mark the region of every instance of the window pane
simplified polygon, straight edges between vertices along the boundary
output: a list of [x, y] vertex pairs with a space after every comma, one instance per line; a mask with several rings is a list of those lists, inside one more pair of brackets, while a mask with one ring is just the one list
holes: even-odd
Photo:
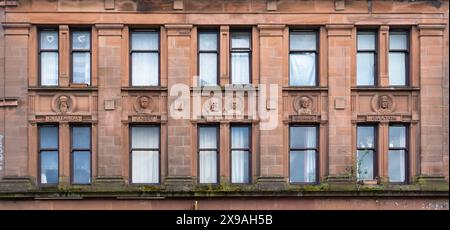
[[402, 148], [406, 147], [406, 129], [405, 127], [397, 126], [393, 126], [389, 127], [389, 148]]
[[132, 183], [159, 183], [159, 155], [158, 151], [132, 151]]
[[159, 149], [159, 128], [157, 127], [132, 127], [132, 148], [144, 148]]
[[215, 53], [200, 53], [199, 60], [199, 82], [200, 86], [215, 85], [217, 85], [217, 54]]
[[86, 52], [81, 53], [77, 52], [73, 52], [73, 83], [79, 83], [90, 84], [90, 74], [91, 70], [90, 65], [91, 61], [90, 60], [90, 53]]
[[232, 148], [249, 148], [249, 127], [232, 127], [231, 134], [232, 144]]
[[315, 148], [316, 146], [316, 127], [291, 127], [290, 130], [290, 147], [293, 148]]
[[44, 49], [53, 49], [57, 50], [58, 48], [58, 32], [56, 31], [41, 31], [40, 34], [40, 46], [41, 50]]
[[315, 157], [316, 155], [314, 150], [307, 151], [290, 151], [290, 183], [310, 183], [316, 181], [316, 161]]
[[159, 66], [159, 62], [158, 57], [159, 57], [157, 53], [132, 53], [132, 86], [158, 86]]
[[132, 50], [158, 50], [159, 36], [158, 32], [132, 32]]
[[58, 129], [57, 127], [53, 127], [43, 126], [45, 127], [40, 127], [40, 148], [43, 149], [57, 149], [58, 147]]
[[406, 53], [392, 52], [390, 53], [389, 54], [389, 84], [392, 85], [406, 85]]
[[199, 36], [199, 46], [200, 44], [199, 50], [204, 51], [216, 51], [217, 49], [217, 33], [200, 33]]
[[57, 184], [59, 175], [58, 172], [58, 152], [56, 151], [42, 151], [40, 154], [41, 160], [40, 164], [41, 178], [41, 183], [46, 184], [46, 183], [51, 184]]
[[373, 168], [374, 170], [374, 161], [373, 163], [374, 156], [374, 152], [370, 150], [358, 150], [357, 153], [357, 176], [358, 180], [370, 180], [374, 179]]
[[250, 48], [250, 33], [248, 32], [232, 32], [232, 48]]
[[88, 31], [74, 31], [72, 34], [72, 49], [76, 50], [77, 49], [90, 49], [90, 32]]
[[201, 151], [199, 154], [199, 158], [200, 175], [199, 179], [200, 183], [217, 183], [217, 155], [216, 151]]
[[290, 85], [297, 86], [316, 86], [316, 53], [297, 53], [295, 54], [290, 54]]
[[90, 149], [91, 136], [90, 131], [90, 127], [73, 127], [72, 130], [72, 148], [77, 149]]
[[40, 65], [41, 73], [41, 85], [48, 86], [57, 86], [58, 84], [58, 53], [56, 52], [41, 52], [41, 67]]
[[390, 49], [397, 49], [406, 50], [407, 48], [407, 37], [408, 37], [406, 32], [390, 32], [389, 37], [389, 45]]
[[405, 174], [406, 170], [405, 165], [405, 154], [404, 150], [390, 150], [389, 152], [388, 161], [388, 165], [389, 181], [392, 182], [404, 182], [405, 180]]
[[357, 128], [357, 147], [360, 148], [373, 148], [375, 147], [374, 140], [374, 127], [366, 126], [360, 126], [358, 127]]
[[249, 152], [247, 151], [232, 151], [232, 183], [249, 183]]
[[91, 170], [90, 155], [90, 151], [74, 151], [73, 154], [73, 183], [80, 184], [87, 184], [91, 183], [91, 176], [90, 174]]
[[375, 55], [372, 53], [358, 53], [357, 56], [357, 85], [361, 86], [365, 85], [369, 86], [373, 86], [374, 84], [374, 78], [375, 74], [374, 70], [375, 66], [374, 65]]
[[376, 41], [374, 32], [358, 32], [358, 40], [357, 42], [358, 46], [358, 50], [375, 50], [375, 43]]
[[249, 53], [233, 53], [231, 54], [232, 68], [232, 84], [249, 84], [250, 82], [250, 74], [249, 70], [250, 62]]
[[199, 128], [199, 147], [200, 149], [211, 148], [217, 148], [217, 128], [215, 127], [203, 127]]
[[293, 50], [316, 50], [316, 33], [314, 32], [291, 32], [290, 37], [290, 49]]

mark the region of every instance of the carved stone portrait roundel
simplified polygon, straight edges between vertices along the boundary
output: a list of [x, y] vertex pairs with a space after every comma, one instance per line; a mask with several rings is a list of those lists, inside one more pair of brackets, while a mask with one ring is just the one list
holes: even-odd
[[74, 112], [76, 109], [76, 101], [74, 97], [75, 96], [67, 95], [55, 95], [52, 100], [52, 110], [55, 112], [59, 114], [65, 114]]
[[300, 115], [309, 115], [313, 113], [313, 101], [311, 97], [303, 95], [304, 96], [298, 96], [294, 99], [293, 104], [294, 110]]
[[148, 96], [138, 96], [135, 101], [134, 106], [135, 111], [138, 113], [150, 113], [153, 111], [155, 104], [152, 98]]
[[373, 111], [379, 114], [385, 114], [394, 112], [395, 110], [396, 105], [392, 95], [388, 94], [383, 94], [379, 95], [375, 95], [372, 99], [371, 104]]

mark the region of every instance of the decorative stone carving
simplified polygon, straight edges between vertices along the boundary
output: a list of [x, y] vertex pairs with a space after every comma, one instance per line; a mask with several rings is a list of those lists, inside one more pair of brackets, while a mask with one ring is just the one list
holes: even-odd
[[384, 94], [386, 95], [375, 95], [372, 99], [372, 109], [378, 114], [388, 114], [394, 112], [395, 108], [395, 103], [393, 97], [390, 95]]
[[230, 114], [235, 113], [243, 114], [244, 112], [244, 102], [243, 98], [239, 97], [233, 97], [233, 99], [227, 100], [226, 99], [226, 104], [224, 109], [224, 113], [225, 112]]
[[60, 114], [64, 115], [65, 114], [74, 112], [76, 108], [76, 101], [74, 97], [73, 96], [63, 95], [57, 95], [53, 98], [52, 105], [52, 110], [57, 113]]
[[152, 112], [154, 108], [155, 104], [152, 98], [147, 96], [139, 96], [138, 98], [137, 96], [135, 103], [134, 102], [134, 107], [136, 112], [142, 114], [148, 114]]
[[202, 114], [205, 115], [220, 115], [220, 109], [219, 98], [215, 97], [210, 97], [203, 105], [203, 110]]
[[299, 115], [311, 115], [313, 112], [313, 100], [308, 96], [299, 96], [295, 98], [293, 103], [294, 109], [297, 113]]

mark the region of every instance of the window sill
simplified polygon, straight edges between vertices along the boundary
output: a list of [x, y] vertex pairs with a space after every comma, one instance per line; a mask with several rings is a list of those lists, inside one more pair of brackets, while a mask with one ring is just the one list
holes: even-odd
[[29, 87], [28, 90], [35, 91], [98, 91], [98, 87], [89, 86], [77, 87], [71, 86], [73, 87], [57, 87], [59, 86], [53, 87], [48, 87], [41, 86], [37, 87]]
[[284, 91], [327, 91], [328, 89], [328, 87], [314, 86], [309, 87], [301, 86], [286, 86], [281, 89]]
[[352, 87], [351, 90], [360, 91], [420, 91], [420, 88], [418, 87], [381, 87], [370, 87], [364, 86], [362, 87]]
[[157, 86], [128, 86], [126, 87], [121, 87], [121, 90], [124, 91], [167, 91], [167, 87]]

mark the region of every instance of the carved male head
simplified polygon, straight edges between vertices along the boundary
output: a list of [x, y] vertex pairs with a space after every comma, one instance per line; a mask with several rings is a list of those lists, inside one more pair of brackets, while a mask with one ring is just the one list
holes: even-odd
[[388, 96], [384, 95], [382, 96], [380, 96], [379, 103], [379, 107], [382, 109], [388, 109], [390, 105], [390, 101]]
[[302, 97], [300, 100], [300, 106], [302, 109], [306, 109], [310, 107], [311, 105], [311, 100], [307, 97]]
[[142, 109], [147, 109], [149, 107], [149, 103], [150, 99], [146, 96], [141, 96], [139, 99], [139, 104]]
[[59, 109], [61, 113], [65, 113], [68, 112], [69, 108], [69, 106], [68, 97], [66, 96], [60, 96], [59, 99]]

